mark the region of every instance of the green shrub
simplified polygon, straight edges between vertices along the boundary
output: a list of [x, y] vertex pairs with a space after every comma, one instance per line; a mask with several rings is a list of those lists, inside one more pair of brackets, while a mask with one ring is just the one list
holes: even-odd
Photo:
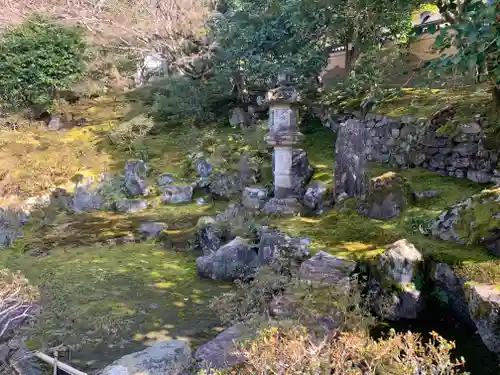
[[[272, 267], [264, 267], [257, 272], [253, 280], [247, 283], [237, 281], [235, 290], [213, 300], [212, 305], [225, 324], [244, 323], [249, 331], [255, 333], [248, 339], [237, 340], [235, 354], [239, 354], [244, 361], [239, 365], [214, 373], [218, 375], [283, 374], [295, 375], [304, 374], [367, 375], [387, 374], [391, 375], [418, 374], [463, 374], [464, 359], [454, 360], [452, 354], [455, 344], [432, 332], [430, 341], [426, 342], [418, 335], [412, 333], [396, 334], [393, 330], [384, 338], [376, 340], [369, 334], [377, 321], [371, 314], [363, 296], [363, 284], [353, 277], [349, 287], [314, 283], [287, 277], [283, 272], [278, 272]], [[278, 296], [283, 296], [279, 309], [285, 313], [272, 318], [269, 314], [271, 301]]]
[[119, 178], [115, 177], [116, 178], [111, 178], [107, 179], [100, 184], [99, 189], [100, 194], [105, 200], [108, 204], [123, 199], [127, 198], [124, 179], [120, 177]]
[[[198, 81], [186, 76], [172, 76], [161, 80], [162, 84], [160, 85], [155, 84], [155, 89], [150, 91], [154, 98], [152, 105], [152, 111], [154, 116], [160, 120], [171, 123], [186, 123], [194, 126], [198, 126], [215, 121], [221, 115], [228, 110], [231, 99], [229, 88], [229, 80], [214, 78], [207, 81]], [[151, 101], [146, 98], [146, 102]]]
[[154, 122], [145, 115], [139, 115], [129, 120], [121, 123], [109, 133], [109, 138], [114, 146], [129, 148], [129, 151], [140, 149], [140, 145], [135, 144], [144, 138], [154, 127]]
[[27, 20], [23, 23], [9, 28], [0, 35], [0, 94], [0, 101], [8, 107], [16, 108], [50, 104], [58, 90], [68, 89], [83, 76], [84, 68], [84, 62], [83, 58], [85, 47], [83, 36], [79, 29], [65, 27], [51, 20], [37, 16]]
[[407, 225], [411, 231], [415, 232], [419, 232], [425, 234], [429, 234], [430, 232], [430, 228], [434, 220], [434, 218], [424, 215], [420, 215], [418, 216], [413, 216], [408, 218], [407, 221]]
[[394, 375], [417, 374], [468, 374], [463, 371], [464, 360], [452, 360], [451, 352], [455, 347], [454, 343], [446, 340], [433, 331], [431, 341], [424, 343], [420, 336], [412, 333], [398, 334], [393, 333], [384, 340], [374, 341], [365, 331], [313, 333], [298, 322], [283, 322], [261, 330], [257, 338], [243, 345], [239, 353], [244, 357], [244, 362], [236, 371], [230, 370], [224, 374], [287, 374], [291, 375], [308, 374], [363, 375], [376, 375], [381, 374]]

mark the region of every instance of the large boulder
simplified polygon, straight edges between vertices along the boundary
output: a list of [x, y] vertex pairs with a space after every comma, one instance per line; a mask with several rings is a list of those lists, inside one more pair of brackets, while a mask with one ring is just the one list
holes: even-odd
[[334, 190], [335, 200], [344, 193], [351, 197], [360, 197], [364, 192], [366, 180], [366, 147], [367, 133], [365, 123], [355, 119], [350, 119], [341, 125], [338, 134], [335, 147], [335, 174]]
[[170, 204], [187, 203], [191, 202], [193, 195], [193, 187], [189, 185], [183, 186], [176, 186], [171, 185], [164, 187], [162, 196], [161, 197], [161, 202], [165, 204]]
[[360, 202], [359, 209], [361, 213], [370, 218], [381, 220], [387, 220], [399, 216], [409, 203], [411, 199], [412, 193], [409, 184], [403, 176], [393, 172], [389, 172], [371, 179], [365, 194]]
[[241, 204], [235, 203], [237, 204], [231, 204], [222, 212], [216, 215], [216, 220], [219, 221], [225, 221], [229, 222], [233, 220], [245, 215], [246, 211], [245, 212], [245, 207]]
[[215, 339], [199, 347], [194, 354], [194, 358], [198, 363], [198, 367], [208, 372], [212, 370], [222, 370], [230, 368], [243, 362], [244, 360], [243, 356], [237, 353], [238, 345], [238, 341], [241, 341], [247, 338], [250, 334], [247, 328], [242, 324], [236, 324], [220, 333]]
[[319, 182], [315, 182], [307, 189], [303, 199], [303, 204], [313, 210], [318, 210], [322, 208], [328, 196], [328, 189], [323, 183]]
[[172, 184], [175, 180], [171, 173], [164, 173], [157, 177], [157, 183], [160, 187]]
[[209, 255], [215, 252], [226, 243], [228, 232], [225, 228], [223, 224], [218, 224], [215, 218], [208, 216], [199, 218], [196, 228], [196, 237], [197, 247], [203, 251], [204, 255]]
[[[231, 240], [235, 238], [238, 234], [242, 235], [241, 228], [245, 232], [244, 237], [250, 234], [256, 235], [258, 234], [254, 224], [252, 211], [247, 209], [241, 204], [230, 204], [225, 210], [213, 217], [206, 216], [199, 218], [196, 229], [196, 244], [198, 249], [202, 250], [205, 255], [209, 255], [215, 252], [222, 246]], [[252, 228], [255, 230], [252, 232]]]
[[203, 178], [205, 178], [209, 176], [212, 172], [214, 167], [204, 159], [202, 158], [195, 160], [194, 167], [194, 168], [199, 176]]
[[6, 207], [0, 207], [0, 249], [2, 248], [11, 246], [14, 240], [23, 236], [22, 232], [20, 230], [23, 225], [27, 223], [28, 218], [24, 212], [16, 210]]
[[160, 237], [164, 231], [168, 228], [167, 224], [163, 222], [145, 222], [140, 224], [139, 231], [142, 236], [146, 239], [152, 239]]
[[9, 247], [11, 246], [15, 239], [20, 238], [23, 236], [22, 232], [16, 230], [6, 229], [0, 229], [0, 249], [4, 248]]
[[247, 187], [243, 190], [242, 199], [242, 203], [245, 207], [258, 210], [263, 208], [265, 204], [269, 199], [268, 190], [264, 188], [254, 187]]
[[89, 212], [101, 210], [105, 208], [106, 202], [103, 196], [100, 191], [100, 185], [96, 183], [92, 178], [87, 178], [85, 181], [78, 183], [76, 188], [73, 194], [73, 197], [70, 206], [71, 210], [77, 213]]
[[[319, 251], [310, 259], [302, 263], [300, 267], [297, 275], [301, 281], [321, 285], [344, 288], [349, 288], [350, 282], [350, 277], [356, 266], [356, 262], [346, 259], [337, 257], [329, 254], [323, 251]], [[297, 299], [297, 291], [292, 288], [287, 290], [281, 295], [274, 298], [269, 307], [270, 314], [277, 317], [287, 317], [294, 313], [294, 304]], [[324, 317], [318, 316], [319, 321]]]
[[[315, 170], [310, 166], [307, 155], [306, 151], [302, 149], [294, 149], [292, 155], [291, 176], [292, 174], [292, 193], [298, 197], [302, 197], [305, 192], [305, 187], [309, 182]], [[275, 157], [274, 152], [272, 158], [273, 172], [275, 169]]]
[[269, 214], [282, 215], [286, 216], [287, 215], [292, 215], [300, 213], [302, 211], [303, 207], [299, 200], [296, 198], [282, 198], [284, 199], [276, 198], [272, 198], [267, 202], [266, 202], [264, 206], [263, 211]]
[[404, 319], [416, 319], [419, 313], [424, 308], [424, 299], [420, 291], [423, 283], [423, 255], [408, 241], [404, 239], [396, 242], [389, 246], [385, 251], [378, 259], [373, 268], [370, 282], [371, 294], [373, 298], [374, 308], [378, 315], [385, 319], [395, 320]]
[[354, 271], [356, 267], [356, 262], [351, 260], [331, 255], [324, 251], [319, 251], [310, 259], [304, 262], [299, 269], [298, 276], [300, 279], [314, 282], [324, 283], [332, 285], [343, 285], [347, 284], [351, 275]]
[[465, 292], [471, 318], [475, 324], [483, 342], [489, 350], [500, 355], [500, 291], [496, 285], [491, 285], [472, 283], [465, 283]]
[[146, 196], [149, 194], [149, 188], [147, 183], [144, 178], [148, 170], [148, 168], [145, 162], [141, 160], [136, 160], [134, 161], [129, 161], [125, 164], [124, 173], [124, 180], [125, 187], [128, 193], [131, 197]]
[[450, 265], [443, 263], [436, 263], [432, 265], [430, 273], [430, 278], [434, 283], [435, 287], [441, 292], [445, 294], [447, 303], [452, 310], [461, 320], [463, 322], [471, 326], [473, 325], [470, 316], [464, 288], [465, 280], [456, 273]]
[[115, 204], [115, 210], [120, 213], [127, 213], [131, 214], [136, 213], [143, 211], [147, 209], [147, 201], [142, 199], [121, 199], [123, 200], [116, 201]]
[[310, 238], [293, 238], [276, 230], [271, 230], [265, 227], [262, 231], [259, 244], [258, 258], [258, 262], [260, 266], [271, 264], [281, 258], [288, 257], [295, 260], [304, 260], [310, 253], [309, 247], [311, 243]]
[[216, 280], [233, 281], [239, 279], [245, 279], [253, 274], [257, 266], [257, 253], [250, 245], [248, 240], [237, 237], [218, 249], [215, 253], [197, 258], [196, 262], [197, 272], [199, 276]]
[[436, 221], [432, 224], [431, 228], [432, 234], [440, 239], [465, 244], [477, 244], [482, 245], [488, 249], [491, 254], [500, 255], [500, 186], [492, 188], [484, 190], [480, 193], [473, 196], [452, 206], [441, 213]]
[[102, 370], [98, 375], [182, 375], [191, 364], [192, 360], [191, 351], [188, 342], [181, 340], [167, 340], [156, 344], [142, 351], [127, 355], [114, 362]]
[[216, 196], [221, 198], [230, 199], [241, 194], [242, 188], [242, 184], [241, 179], [239, 173], [232, 171], [225, 173], [218, 173], [211, 175], [210, 179], [210, 183], [208, 187], [210, 193]]

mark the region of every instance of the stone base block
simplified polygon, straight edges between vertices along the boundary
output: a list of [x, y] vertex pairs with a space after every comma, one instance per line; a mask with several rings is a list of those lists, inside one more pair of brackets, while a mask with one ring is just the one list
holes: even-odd
[[303, 207], [297, 198], [285, 198], [281, 199], [277, 198], [271, 198], [265, 205], [263, 211], [270, 214], [285, 215], [291, 215], [295, 214], [300, 213]]

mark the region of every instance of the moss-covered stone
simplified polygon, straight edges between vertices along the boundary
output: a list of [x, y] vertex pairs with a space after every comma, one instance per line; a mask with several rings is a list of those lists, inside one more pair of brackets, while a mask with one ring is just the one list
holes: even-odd
[[409, 204], [411, 197], [411, 189], [407, 180], [400, 174], [393, 172], [388, 172], [370, 180], [367, 191], [360, 204], [360, 211], [368, 217], [381, 220], [385, 220], [398, 217], [401, 213]]
[[[443, 239], [468, 244], [485, 244], [491, 252], [496, 254], [500, 254], [500, 250], [496, 236], [496, 232], [500, 229], [500, 187], [494, 187], [496, 188], [486, 189], [466, 200], [458, 203], [443, 212], [433, 226], [432, 230], [433, 234]], [[500, 240], [500, 232], [498, 236]]]
[[483, 141], [483, 145], [487, 150], [491, 150], [494, 151], [500, 149], [500, 128], [496, 127], [495, 128], [491, 128], [486, 131], [484, 135]]
[[490, 351], [500, 354], [500, 290], [494, 285], [489, 285], [470, 282], [465, 283], [465, 293], [470, 315], [476, 326], [483, 341]]
[[442, 125], [436, 130], [436, 134], [440, 135], [441, 136], [446, 136], [451, 138], [455, 136], [457, 133], [457, 126], [455, 123], [451, 122], [447, 122], [447, 123]]
[[417, 250], [413, 244], [406, 240], [399, 240], [388, 247], [378, 258], [376, 262], [373, 262], [370, 273], [371, 278], [369, 283], [375, 311], [384, 318], [395, 320], [403, 318], [410, 319], [416, 318], [418, 314], [424, 306], [424, 299], [420, 291], [423, 285], [423, 255]]

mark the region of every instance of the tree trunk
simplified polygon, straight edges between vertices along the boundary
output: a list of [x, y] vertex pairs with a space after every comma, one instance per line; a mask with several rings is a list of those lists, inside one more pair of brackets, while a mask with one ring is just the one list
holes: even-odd
[[495, 116], [500, 116], [500, 87], [493, 85], [492, 89], [493, 105], [493, 111]]

